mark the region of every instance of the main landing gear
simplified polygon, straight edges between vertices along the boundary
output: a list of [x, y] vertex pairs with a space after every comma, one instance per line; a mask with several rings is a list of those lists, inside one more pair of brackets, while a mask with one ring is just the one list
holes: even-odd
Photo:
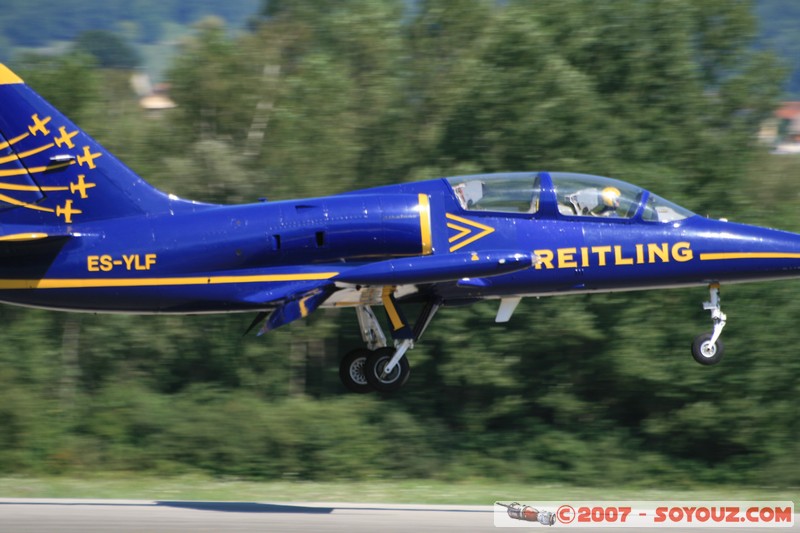
[[710, 301], [704, 302], [703, 306], [705, 310], [711, 311], [711, 316], [713, 324], [713, 329], [712, 333], [705, 333], [697, 336], [692, 344], [692, 354], [694, 358], [699, 364], [706, 365], [713, 365], [718, 363], [721, 359], [724, 353], [724, 346], [720, 339], [720, 336], [725, 325], [727, 317], [721, 310], [721, 306], [719, 292], [720, 285], [717, 283], [709, 285]]
[[429, 302], [422, 310], [413, 331], [397, 308], [391, 295], [385, 292], [384, 303], [389, 315], [395, 347], [388, 347], [386, 338], [376, 317], [369, 305], [355, 307], [363, 339], [368, 347], [354, 349], [344, 356], [340, 364], [340, 378], [347, 389], [356, 393], [365, 393], [373, 391], [392, 392], [399, 389], [408, 381], [410, 374], [410, 365], [405, 354], [419, 338], [440, 306], [439, 302]]

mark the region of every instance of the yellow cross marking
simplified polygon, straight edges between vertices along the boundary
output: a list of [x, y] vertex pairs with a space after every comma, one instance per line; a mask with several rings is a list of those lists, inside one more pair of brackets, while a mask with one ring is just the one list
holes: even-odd
[[75, 147], [71, 139], [78, 134], [77, 130], [73, 132], [69, 133], [66, 131], [66, 127], [63, 126], [59, 128], [59, 133], [62, 135], [54, 140], [56, 144], [59, 148], [64, 144], [71, 149]]
[[97, 168], [93, 161], [104, 154], [93, 154], [88, 146], [83, 146], [83, 155], [78, 155], [78, 163], [81, 167], [85, 163], [90, 168]]
[[40, 132], [44, 135], [49, 135], [50, 131], [46, 127], [47, 123], [51, 122], [51, 117], [47, 117], [43, 120], [39, 119], [38, 114], [35, 114], [30, 117], [34, 122], [34, 124], [28, 126], [28, 129], [32, 135], [36, 136]]
[[64, 206], [56, 206], [56, 216], [62, 216], [63, 214], [66, 223], [72, 223], [72, 214], [80, 214], [83, 212], [76, 209], [72, 209], [73, 200], [66, 200]]
[[84, 151], [82, 156], [78, 156], [77, 160], [80, 166], [82, 166], [85, 164], [91, 169], [95, 169], [94, 159], [98, 158], [103, 154], [99, 153], [91, 153], [89, 146], [84, 146]]
[[81, 174], [78, 177], [78, 183], [70, 182], [69, 188], [70, 192], [74, 194], [77, 190], [80, 194], [80, 197], [84, 199], [88, 198], [88, 195], [86, 193], [86, 189], [95, 187], [97, 185], [94, 183], [85, 183], [85, 175]]

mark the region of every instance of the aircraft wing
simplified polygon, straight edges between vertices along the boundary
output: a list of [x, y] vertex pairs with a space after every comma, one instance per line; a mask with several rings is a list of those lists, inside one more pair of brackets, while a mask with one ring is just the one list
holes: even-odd
[[358, 266], [342, 272], [332, 279], [339, 283], [363, 285], [398, 285], [432, 283], [460, 280], [466, 278], [479, 278], [511, 273], [529, 268], [538, 260], [533, 253], [510, 250], [491, 251], [469, 252], [396, 258]]
[[424, 284], [488, 277], [510, 273], [529, 268], [535, 263], [536, 258], [531, 252], [505, 251], [468, 252], [439, 255], [418, 256], [392, 259], [345, 268], [338, 275], [326, 280], [298, 282], [282, 285], [278, 288], [252, 295], [248, 300], [274, 307], [270, 313], [260, 313], [253, 322], [251, 328], [266, 317], [266, 322], [259, 332], [261, 334], [309, 315], [321, 305], [339, 288], [355, 286], [390, 286]]
[[260, 313], [251, 324], [247, 331], [248, 332], [266, 317], [266, 321], [258, 334], [262, 334], [299, 319], [307, 316], [319, 307], [337, 288], [331, 280], [318, 280], [287, 283], [273, 289], [252, 294], [247, 300], [254, 303], [262, 304], [272, 310]]

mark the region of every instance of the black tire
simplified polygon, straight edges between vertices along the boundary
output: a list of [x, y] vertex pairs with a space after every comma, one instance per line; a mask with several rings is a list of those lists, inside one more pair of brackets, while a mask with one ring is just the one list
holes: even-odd
[[375, 389], [367, 382], [366, 375], [366, 364], [368, 359], [372, 352], [365, 348], [359, 348], [350, 351], [343, 357], [340, 363], [339, 375], [343, 384], [349, 391], [361, 394], [372, 392]]
[[724, 345], [719, 338], [714, 345], [709, 344], [713, 334], [705, 333], [696, 337], [692, 345], [692, 354], [695, 361], [702, 365], [708, 366], [717, 364], [722, 358], [724, 354]]
[[403, 386], [407, 381], [410, 375], [410, 366], [407, 358], [403, 356], [395, 367], [391, 374], [384, 379], [381, 376], [383, 369], [393, 356], [396, 349], [387, 347], [376, 350], [368, 357], [365, 368], [367, 382], [376, 390], [382, 392], [392, 392], [397, 390]]

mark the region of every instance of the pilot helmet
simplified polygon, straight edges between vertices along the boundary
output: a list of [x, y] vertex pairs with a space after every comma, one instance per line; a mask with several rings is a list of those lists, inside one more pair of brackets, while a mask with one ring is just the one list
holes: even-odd
[[604, 204], [609, 207], [618, 208], [621, 194], [618, 188], [612, 186], [608, 186], [603, 189], [600, 194]]

